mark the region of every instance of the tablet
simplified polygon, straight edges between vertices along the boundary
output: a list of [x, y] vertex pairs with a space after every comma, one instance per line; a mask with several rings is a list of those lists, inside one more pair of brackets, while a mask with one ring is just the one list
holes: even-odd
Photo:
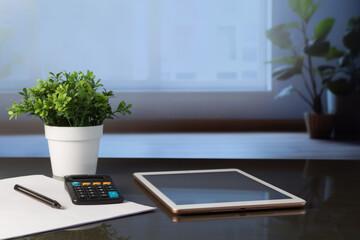
[[306, 201], [238, 169], [212, 169], [210, 170], [172, 171], [152, 172], [142, 172], [134, 173], [134, 178], [167, 207], [172, 213], [179, 214], [204, 213], [230, 211], [255, 210], [281, 208], [301, 207], [305, 205]]

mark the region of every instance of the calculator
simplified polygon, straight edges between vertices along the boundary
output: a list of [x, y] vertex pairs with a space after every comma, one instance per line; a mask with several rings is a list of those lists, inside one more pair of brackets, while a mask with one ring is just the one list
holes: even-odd
[[104, 175], [68, 175], [64, 177], [65, 183], [65, 188], [68, 192], [70, 196], [73, 203], [77, 205], [86, 205], [107, 204], [120, 203], [124, 202], [124, 198], [119, 192], [114, 185], [112, 180], [110, 176]]

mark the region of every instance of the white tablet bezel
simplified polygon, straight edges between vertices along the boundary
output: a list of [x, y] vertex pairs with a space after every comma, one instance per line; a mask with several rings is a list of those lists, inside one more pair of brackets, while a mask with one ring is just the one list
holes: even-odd
[[[211, 212], [232, 211], [266, 209], [280, 208], [301, 207], [305, 205], [306, 201], [277, 187], [274, 186], [245, 172], [238, 169], [230, 168], [232, 169], [221, 169], [199, 170], [175, 171], [142, 172], [133, 173], [134, 178], [148, 190], [167, 207], [172, 212], [176, 214], [183, 214], [200, 213]], [[255, 201], [247, 201], [227, 202], [217, 203], [195, 204], [191, 204], [177, 205], [164, 194], [155, 186], [144, 177], [148, 175], [161, 175], [180, 174], [203, 173], [213, 173], [216, 172], [236, 172], [245, 176], [251, 179], [285, 195], [290, 199], [261, 200]]]

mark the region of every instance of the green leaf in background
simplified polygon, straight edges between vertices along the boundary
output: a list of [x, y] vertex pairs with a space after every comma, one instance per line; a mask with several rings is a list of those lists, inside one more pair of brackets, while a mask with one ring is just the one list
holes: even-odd
[[295, 12], [300, 18], [304, 20], [307, 14], [308, 10], [312, 4], [314, 2], [311, 0], [301, 0], [303, 1], [295, 0], [288, 0], [288, 3], [293, 12]]
[[339, 78], [339, 79], [332, 81], [331, 81], [327, 83], [327, 87], [330, 91], [336, 95], [340, 95], [345, 96], [350, 94], [354, 89], [354, 84], [347, 79], [345, 78]]
[[320, 72], [324, 72], [330, 70], [335, 70], [335, 67], [331, 65], [321, 65], [317, 67], [318, 71]]
[[272, 76], [273, 77], [277, 80], [286, 80], [292, 77], [297, 74], [300, 74], [301, 72], [301, 68], [299, 72], [299, 70], [297, 67], [293, 66], [280, 66], [273, 71]]
[[327, 53], [322, 56], [325, 57], [327, 61], [334, 60], [332, 59], [337, 59], [343, 56], [344, 55], [344, 51], [340, 50], [333, 46], [331, 47], [330, 47]]
[[288, 0], [288, 3], [293, 12], [294, 12], [306, 23], [308, 23], [310, 20], [315, 11], [317, 10], [321, 3], [322, 2], [318, 2], [314, 4], [312, 0]]
[[273, 44], [278, 46], [281, 48], [286, 49], [290, 49], [293, 47], [291, 42], [289, 29], [294, 28], [299, 28], [299, 24], [296, 22], [292, 22], [288, 23], [282, 24], [277, 25], [266, 31], [266, 36], [270, 39]]
[[[303, 60], [303, 56], [297, 56], [299, 57], [295, 57], [295, 63], [290, 65], [278, 66], [280, 67], [275, 68], [271, 76], [278, 80], [286, 80], [290, 78], [295, 75], [303, 73], [302, 72]], [[290, 58], [287, 59], [290, 60]]]
[[330, 65], [321, 65], [317, 67], [316, 70], [318, 72], [322, 79], [322, 84], [324, 85], [328, 83], [332, 78], [336, 72], [335, 73], [336, 68], [334, 66]]
[[297, 59], [297, 57], [295, 56], [283, 56], [285, 57], [280, 57], [275, 59], [269, 60], [271, 61], [267, 61], [264, 63], [278, 63], [291, 64], [295, 64]]
[[317, 24], [314, 30], [314, 35], [312, 39], [315, 40], [319, 39], [320, 40], [325, 40], [327, 36], [333, 27], [334, 23], [335, 23], [335, 19], [333, 18], [325, 18]]
[[350, 18], [348, 22], [345, 30], [347, 31], [351, 31], [351, 30], [355, 29], [359, 30], [360, 26], [360, 16], [356, 16], [358, 17], [354, 17]]
[[350, 63], [350, 58], [349, 54], [344, 54], [340, 59], [339, 57], [338, 63], [340, 67], [344, 67]]
[[354, 17], [349, 20], [346, 28], [346, 32], [343, 38], [343, 43], [345, 47], [351, 51], [351, 52], [356, 53], [360, 50], [360, 17]]
[[321, 2], [316, 2], [318, 3], [313, 4], [308, 11], [305, 17], [304, 21], [307, 23], [309, 22], [315, 12], [321, 4]]
[[307, 46], [305, 46], [304, 51], [305, 53], [311, 56], [320, 57], [322, 57], [327, 54], [330, 48], [330, 44], [329, 41], [321, 40], [311, 40]]
[[298, 92], [299, 94], [300, 90], [299, 89], [294, 87], [291, 85], [281, 90], [275, 97], [275, 99], [281, 98], [287, 96], [288, 96], [293, 92]]

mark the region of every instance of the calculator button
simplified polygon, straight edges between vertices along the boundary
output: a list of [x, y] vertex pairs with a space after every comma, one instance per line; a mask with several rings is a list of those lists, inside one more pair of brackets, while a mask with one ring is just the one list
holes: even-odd
[[89, 194], [89, 197], [92, 198], [98, 198], [98, 195], [96, 194]]
[[76, 195], [79, 196], [87, 196], [87, 193], [83, 192], [77, 192]]
[[79, 188], [75, 189], [77, 188], [73, 189], [76, 191], [74, 192], [85, 192], [85, 189], [81, 188]]
[[79, 189], [74, 189], [75, 192], [85, 192], [85, 190], [81, 188], [77, 188]]
[[117, 192], [115, 191], [109, 191], [108, 193], [110, 198], [118, 198], [119, 196]]
[[102, 198], [109, 198], [109, 195], [105, 193], [101, 193], [100, 196]]
[[87, 194], [86, 191], [82, 190], [76, 190], [75, 193], [78, 194]]
[[72, 182], [72, 186], [77, 186], [81, 185], [80, 182]]
[[103, 185], [111, 185], [111, 182], [103, 182]]
[[87, 185], [91, 185], [91, 183], [87, 182], [83, 182], [82, 184], [83, 186]]
[[93, 185], [101, 185], [101, 182], [93, 182]]
[[77, 196], [79, 197], [77, 198], [82, 199], [86, 199], [87, 197], [88, 196], [84, 194], [81, 194]]

